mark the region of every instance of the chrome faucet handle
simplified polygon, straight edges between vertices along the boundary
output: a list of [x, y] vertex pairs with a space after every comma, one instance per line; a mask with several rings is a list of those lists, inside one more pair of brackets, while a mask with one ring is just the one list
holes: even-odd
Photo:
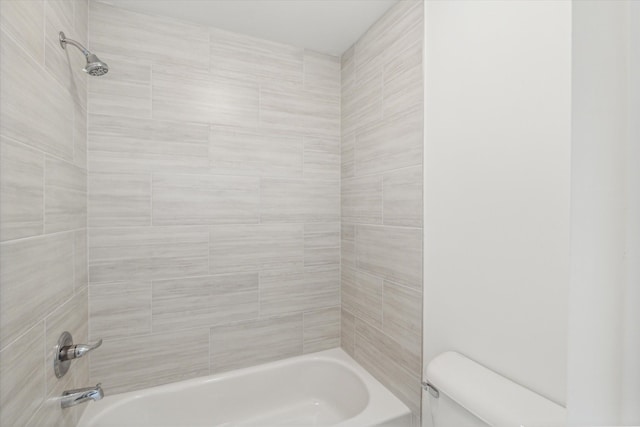
[[81, 344], [65, 346], [60, 349], [59, 354], [59, 359], [62, 361], [73, 360], [82, 357], [89, 352], [94, 350], [101, 346], [103, 341], [100, 338], [99, 341], [94, 344]]
[[102, 338], [94, 344], [82, 344], [74, 345], [72, 335], [67, 331], [62, 333], [54, 350], [53, 365], [54, 363], [54, 372], [57, 378], [62, 378], [68, 370], [72, 360], [82, 357], [89, 352], [94, 350], [102, 345]]

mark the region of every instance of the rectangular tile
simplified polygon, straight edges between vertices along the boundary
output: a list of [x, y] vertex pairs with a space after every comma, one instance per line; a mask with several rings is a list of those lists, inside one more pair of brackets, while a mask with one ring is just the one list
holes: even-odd
[[212, 274], [269, 270], [282, 270], [301, 269], [303, 265], [303, 224], [261, 224], [252, 225], [214, 226], [210, 228], [210, 266]]
[[421, 289], [422, 285], [422, 230], [415, 228], [402, 228], [383, 226], [374, 226], [358, 225], [357, 229], [356, 244], [356, 259], [358, 268], [365, 271], [416, 289]]
[[355, 241], [356, 232], [356, 228], [355, 224], [350, 223], [346, 223], [345, 221], [341, 222], [341, 238], [342, 240], [351, 241]]
[[269, 132], [262, 129], [240, 128], [227, 128], [212, 125], [210, 134], [209, 151], [212, 173], [219, 174], [281, 177], [301, 177], [303, 172], [303, 138], [299, 136], [293, 136]]
[[116, 173], [175, 172], [180, 173], [207, 172], [209, 168], [208, 149], [209, 126], [201, 124], [119, 117], [104, 116], [91, 114], [89, 118], [88, 138], [89, 150], [89, 169], [93, 172]]
[[422, 49], [423, 51], [422, 29], [420, 26], [420, 33], [410, 45], [406, 47], [399, 53], [395, 54], [388, 59], [383, 69], [384, 80], [383, 95], [383, 113], [384, 117], [390, 117], [412, 109], [422, 108], [424, 95], [423, 86]]
[[304, 177], [307, 178], [330, 180], [340, 179], [341, 164], [340, 161], [340, 138], [324, 139], [304, 137]]
[[44, 218], [45, 232], [49, 233], [53, 232], [85, 228], [87, 223], [87, 180], [86, 171], [71, 163], [48, 157], [45, 160], [45, 205]]
[[343, 135], [341, 139], [341, 178], [343, 179], [353, 177], [355, 174], [355, 133], [352, 133], [348, 135]]
[[119, 282], [94, 285], [89, 286], [89, 303], [90, 329], [89, 333], [91, 341], [95, 341], [99, 339], [121, 338], [152, 333], [152, 289], [151, 282], [145, 281], [123, 281]]
[[340, 346], [340, 306], [334, 307], [303, 313], [304, 334], [303, 341], [303, 353], [310, 353], [324, 350]]
[[341, 91], [349, 90], [355, 82], [355, 45], [351, 45], [342, 55], [340, 59], [341, 63]]
[[36, 324], [17, 340], [0, 351], [0, 424], [4, 426], [18, 426], [25, 425], [29, 418], [43, 402], [45, 397], [45, 365], [43, 348], [44, 338], [44, 323], [41, 321]]
[[267, 319], [256, 320], [211, 328], [210, 335], [210, 364], [212, 373], [225, 371], [255, 365], [302, 354], [303, 346], [303, 330], [302, 313], [292, 315]]
[[[55, 375], [51, 362], [54, 358], [56, 345], [60, 336], [63, 332], [68, 331], [73, 337], [73, 341], [77, 344], [88, 343], [89, 318], [88, 307], [88, 294], [86, 289], [77, 293], [71, 298], [45, 318], [45, 354], [46, 368], [45, 372], [46, 380], [46, 396], [51, 395], [59, 382], [73, 382], [76, 378], [84, 375], [88, 375], [88, 366], [74, 363], [63, 379], [58, 379]], [[82, 371], [83, 368], [87, 370], [84, 374]]]
[[77, 292], [88, 285], [87, 256], [87, 233], [86, 229], [74, 231], [74, 268], [75, 272], [74, 275], [74, 291]]
[[422, 367], [421, 364], [421, 346], [405, 346], [403, 342], [397, 340], [383, 332], [378, 328], [357, 319], [356, 324], [356, 342], [361, 339], [373, 344], [390, 359], [393, 360], [404, 369], [413, 374], [420, 375]]
[[152, 115], [151, 106], [151, 62], [135, 58], [129, 58], [118, 55], [101, 53], [101, 57], [115, 72], [111, 72], [97, 79], [92, 77], [88, 82], [88, 112], [92, 114], [102, 114], [114, 116], [145, 118], [150, 119]]
[[59, 33], [62, 29], [67, 36], [76, 40], [86, 46], [88, 41], [79, 38], [79, 33], [74, 30], [74, 6], [72, 1], [60, 0], [47, 0], [45, 4], [45, 24], [44, 29], [45, 51], [45, 59], [44, 64], [46, 72], [57, 80], [58, 84], [65, 88], [73, 101], [86, 110], [86, 91], [88, 75], [82, 71], [86, 63], [85, 57], [74, 48], [66, 49], [61, 49], [59, 39]]
[[152, 80], [152, 109], [154, 118], [236, 126], [256, 126], [258, 122], [259, 87], [256, 83], [244, 82], [237, 79], [213, 76], [207, 72], [201, 72], [185, 68], [162, 66], [154, 66]]
[[0, 299], [0, 349], [25, 332], [60, 304], [71, 296], [73, 292], [74, 267], [73, 262], [73, 233], [58, 233], [56, 234], [3, 243], [0, 247], [0, 291], [2, 295]]
[[305, 267], [333, 265], [340, 265], [340, 223], [309, 223], [304, 225], [304, 259]]
[[264, 272], [260, 274], [260, 317], [266, 317], [307, 311], [336, 306], [340, 303], [340, 277], [338, 266], [324, 270], [281, 272]]
[[341, 200], [342, 220], [348, 222], [378, 224], [382, 224], [383, 204], [383, 180], [382, 176], [376, 175], [369, 176], [343, 179], [341, 184]]
[[422, 165], [386, 173], [384, 176], [383, 191], [384, 198], [383, 205], [383, 210], [384, 224], [389, 225], [416, 227], [422, 227], [423, 199], [423, 178]]
[[343, 265], [341, 273], [341, 298], [342, 308], [373, 325], [381, 327], [383, 319], [382, 305], [383, 291], [383, 279], [374, 276]]
[[93, 227], [138, 226], [151, 224], [151, 174], [122, 174], [90, 173], [88, 179], [89, 192], [88, 197], [88, 226]]
[[373, 328], [360, 321], [356, 320], [356, 327], [357, 329], [355, 345], [355, 359], [360, 364], [407, 405], [413, 412], [420, 412], [421, 388], [420, 375], [407, 371], [395, 358], [398, 352], [390, 352], [388, 348], [380, 343], [377, 336], [372, 332]]
[[210, 29], [210, 68], [215, 75], [220, 75], [232, 78], [258, 82], [267, 82], [272, 81], [296, 84], [302, 84], [303, 72], [303, 49], [262, 39], [218, 29]]
[[238, 176], [211, 175], [176, 175], [154, 174], [153, 179], [153, 225], [204, 225], [227, 224], [258, 223], [260, 218], [260, 182], [258, 178]]
[[99, 283], [134, 280], [141, 280], [145, 281], [162, 279], [203, 275], [208, 274], [208, 237], [207, 229], [202, 227], [125, 227], [123, 228], [94, 228], [89, 231], [89, 273], [90, 283]]
[[44, 169], [44, 154], [27, 146], [2, 137], [0, 141], [0, 201], [0, 239], [4, 241], [37, 235], [43, 233], [44, 189], [43, 183]]
[[[43, 72], [41, 64], [37, 63], [30, 57], [7, 36], [3, 33], [0, 48], [0, 116], [0, 134], [46, 152], [68, 160], [73, 160], [73, 102], [67, 91], [59, 85], [53, 76]], [[33, 119], [38, 117], [38, 125], [34, 126]]]
[[422, 164], [423, 156], [423, 118], [422, 109], [420, 108], [402, 114], [396, 117], [387, 118], [374, 126], [359, 131], [356, 136], [355, 149], [355, 161], [356, 175], [372, 174]]
[[357, 79], [349, 90], [342, 91], [341, 106], [341, 125], [343, 135], [357, 131], [368, 126], [374, 125], [382, 119], [382, 103], [383, 97], [382, 90], [383, 84], [381, 67], [378, 74], [373, 74], [366, 79]]
[[340, 345], [347, 353], [353, 357], [355, 356], [355, 316], [347, 311], [342, 306], [341, 313], [341, 329]]
[[338, 137], [340, 130], [340, 96], [325, 93], [293, 88], [279, 88], [273, 87], [261, 87], [260, 94], [260, 124], [267, 128], [290, 132], [307, 136], [315, 136]]
[[385, 280], [383, 294], [383, 332], [387, 335], [393, 338], [407, 348], [409, 352], [419, 356], [422, 350], [422, 291], [411, 289]]
[[87, 139], [87, 128], [88, 130], [87, 114], [86, 110], [76, 103], [74, 106], [74, 113], [73, 118], [74, 122], [73, 137], [73, 162], [82, 169], [87, 169], [87, 152], [88, 148]]
[[[208, 330], [184, 330], [177, 333], [163, 333], [116, 339], [106, 339], [100, 351], [93, 353], [91, 357], [91, 383], [102, 382], [102, 387], [113, 394], [150, 387], [167, 383], [179, 381], [209, 374], [209, 343]], [[115, 359], [112, 354], [120, 354]], [[127, 349], [124, 353], [121, 349]]]
[[356, 268], [355, 242], [356, 241], [343, 240], [341, 244], [341, 265], [352, 268]]
[[[160, 63], [180, 64], [184, 66], [207, 70], [209, 66], [209, 30], [205, 27], [166, 17], [148, 15], [97, 2], [90, 2], [90, 36], [92, 49], [105, 55], [112, 54], [118, 54], [133, 58]], [[118, 33], [118, 37], [113, 36]]]
[[44, 62], [44, 40], [42, 33], [44, 26], [44, 0], [34, 0], [30, 1], [0, 1], [0, 29], [4, 30], [8, 34], [21, 43], [23, 49], [37, 62], [43, 64]]
[[200, 327], [209, 327], [224, 323], [258, 318], [258, 273], [241, 273], [228, 275], [207, 276], [169, 280], [153, 281], [153, 331], [157, 332]]
[[304, 87], [309, 90], [323, 91], [327, 93], [339, 95], [341, 88], [341, 82], [340, 78], [341, 72], [341, 62], [339, 57], [324, 54], [309, 50], [304, 50]]
[[261, 182], [261, 222], [335, 222], [339, 220], [339, 198], [338, 193], [339, 181], [299, 180], [263, 178]]

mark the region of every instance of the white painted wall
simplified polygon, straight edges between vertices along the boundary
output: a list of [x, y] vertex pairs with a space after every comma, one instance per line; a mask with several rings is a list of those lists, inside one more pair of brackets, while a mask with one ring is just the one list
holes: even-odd
[[640, 1], [604, 0], [564, 2], [427, 1], [425, 17], [425, 310], [424, 365], [443, 350], [455, 350], [557, 402], [568, 405], [569, 425], [640, 425], [640, 171]]
[[[640, 158], [638, 131], [638, 78], [640, 71], [638, 64], [639, 34], [630, 19], [638, 26], [638, 5], [628, 1], [599, 0], [573, 3], [573, 138], [572, 161], [572, 260], [570, 293], [568, 371], [568, 409], [570, 425], [636, 425], [640, 423], [640, 348], [639, 286], [638, 262], [639, 258], [640, 184], [638, 169]], [[634, 7], [636, 15], [630, 13]]]
[[555, 401], [565, 403], [569, 264], [571, 105], [571, 3], [552, 1], [530, 2], [470, 1], [426, 1], [425, 196], [425, 252], [424, 365], [444, 350], [455, 350]]

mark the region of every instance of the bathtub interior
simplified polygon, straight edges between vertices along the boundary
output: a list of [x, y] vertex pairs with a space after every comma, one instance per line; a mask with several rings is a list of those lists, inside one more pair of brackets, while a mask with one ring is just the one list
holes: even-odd
[[352, 418], [363, 412], [369, 404], [369, 392], [362, 380], [353, 370], [335, 362], [305, 359], [266, 369], [249, 369], [196, 381], [189, 381], [116, 396], [116, 401], [93, 414], [86, 422], [81, 422], [81, 427], [142, 426], [293, 426], [331, 426]]

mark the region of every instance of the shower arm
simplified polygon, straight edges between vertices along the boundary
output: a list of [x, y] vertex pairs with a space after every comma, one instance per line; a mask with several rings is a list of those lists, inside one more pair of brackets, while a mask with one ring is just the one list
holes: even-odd
[[61, 47], [66, 50], [66, 45], [69, 44], [73, 45], [81, 51], [85, 57], [89, 57], [90, 51], [83, 46], [83, 45], [76, 41], [71, 39], [66, 38], [65, 34], [61, 31], [60, 31], [59, 35], [59, 39]]

